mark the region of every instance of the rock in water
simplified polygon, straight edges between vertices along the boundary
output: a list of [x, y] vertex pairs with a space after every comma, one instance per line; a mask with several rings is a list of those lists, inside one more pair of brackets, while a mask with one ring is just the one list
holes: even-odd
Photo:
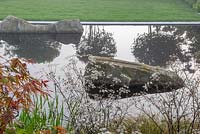
[[70, 33], [81, 33], [83, 32], [83, 28], [79, 20], [60, 20], [62, 21], [58, 21], [58, 22], [54, 24], [57, 32], [61, 33], [65, 33], [66, 31]]
[[7, 16], [0, 24], [0, 33], [59, 33], [57, 34], [64, 33], [83, 33], [83, 28], [79, 20], [65, 20], [59, 21], [53, 24], [43, 25], [33, 25], [22, 19], [14, 17], [15, 16]]
[[141, 93], [149, 94], [168, 92], [182, 88], [184, 84], [183, 80], [175, 73], [171, 71], [168, 71], [162, 68], [138, 63], [125, 61], [106, 57], [89, 56], [89, 62], [86, 67], [85, 74], [85, 78], [86, 90], [91, 98], [95, 99], [108, 98], [112, 98], [116, 99], [129, 97], [142, 94]]

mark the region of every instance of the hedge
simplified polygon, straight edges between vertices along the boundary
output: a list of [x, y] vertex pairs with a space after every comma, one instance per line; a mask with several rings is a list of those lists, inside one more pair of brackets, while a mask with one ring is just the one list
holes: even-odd
[[199, 12], [200, 12], [200, 0], [183, 0], [191, 6], [191, 7], [195, 9]]

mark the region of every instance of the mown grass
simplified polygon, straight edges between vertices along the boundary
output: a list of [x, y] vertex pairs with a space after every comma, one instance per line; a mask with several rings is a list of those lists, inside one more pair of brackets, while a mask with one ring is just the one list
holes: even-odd
[[2, 19], [8, 15], [13, 15], [24, 18], [28, 20], [50, 20], [71, 19], [78, 18], [83, 21], [196, 21], [200, 20], [200, 15], [188, 5], [181, 0], [0, 0], [0, 19]]

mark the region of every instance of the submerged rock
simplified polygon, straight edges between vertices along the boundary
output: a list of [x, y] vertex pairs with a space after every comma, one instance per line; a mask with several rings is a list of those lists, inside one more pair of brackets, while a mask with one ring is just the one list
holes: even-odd
[[14, 17], [15, 16], [7, 16], [0, 24], [0, 33], [83, 33], [83, 28], [79, 20], [65, 20], [59, 21], [53, 24], [43, 25], [33, 25], [22, 19]]
[[86, 90], [91, 98], [97, 99], [106, 98], [115, 98], [113, 99], [124, 98], [142, 94], [143, 93], [148, 94], [168, 92], [182, 88], [184, 84], [183, 80], [175, 73], [171, 71], [166, 70], [162, 68], [138, 63], [125, 61], [106, 57], [91, 56], [89, 62], [86, 67], [85, 76], [85, 81], [87, 89]]

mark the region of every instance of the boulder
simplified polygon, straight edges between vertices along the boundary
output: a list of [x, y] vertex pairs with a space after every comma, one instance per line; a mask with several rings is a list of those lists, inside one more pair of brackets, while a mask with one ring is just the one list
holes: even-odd
[[83, 28], [82, 25], [81, 25], [79, 20], [60, 20], [62, 21], [58, 21], [58, 22], [54, 24], [57, 32], [61, 33], [65, 33], [66, 31], [70, 33], [81, 33], [83, 32]]
[[144, 94], [148, 94], [168, 92], [182, 88], [184, 84], [183, 80], [175, 73], [171, 71], [162, 68], [139, 63], [125, 61], [106, 57], [91, 56], [87, 65], [85, 71], [85, 80], [86, 90], [91, 98], [95, 99], [108, 98], [115, 98], [113, 99], [124, 98]]
[[13, 16], [7, 16], [0, 24], [0, 33], [81, 33], [82, 35], [83, 29], [83, 28], [79, 20], [65, 20], [59, 21], [53, 24], [43, 25], [35, 25], [31, 24], [24, 20], [19, 18], [17, 18]]

